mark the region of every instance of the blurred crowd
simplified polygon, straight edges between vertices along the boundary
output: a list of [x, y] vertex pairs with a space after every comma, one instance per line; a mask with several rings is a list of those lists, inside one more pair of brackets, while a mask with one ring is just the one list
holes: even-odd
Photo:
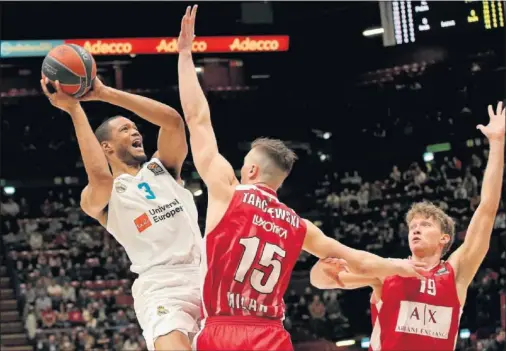
[[[385, 257], [407, 257], [409, 252], [404, 214], [413, 201], [431, 200], [457, 220], [457, 237], [453, 249], [464, 240], [467, 226], [480, 200], [481, 181], [488, 154], [486, 139], [477, 136], [474, 126], [483, 121], [488, 103], [504, 90], [495, 70], [460, 62], [458, 66], [436, 65], [402, 69], [403, 74], [388, 83], [379, 79], [361, 88], [342, 89], [337, 108], [334, 90], [306, 89], [287, 89], [273, 78], [272, 85], [245, 92], [208, 93], [209, 98], [221, 150], [234, 166], [239, 165], [245, 152], [245, 142], [265, 134], [268, 125], [270, 135], [290, 140], [300, 159], [288, 181], [280, 191], [280, 198], [305, 217], [311, 219], [327, 234], [350, 246], [370, 251]], [[1, 233], [12, 280], [28, 339], [39, 351], [88, 350], [145, 350], [145, 345], [133, 312], [130, 288], [135, 276], [129, 272], [129, 261], [123, 248], [101, 227], [79, 210], [79, 198], [85, 176], [74, 132], [66, 115], [56, 110], [41, 96], [13, 97], [2, 99], [2, 178], [21, 182], [13, 196], [3, 195], [1, 205]], [[285, 324], [295, 343], [325, 339], [357, 338], [370, 335], [369, 289], [320, 291], [309, 286], [308, 273], [316, 259], [302, 252], [285, 299], [287, 310]], [[489, 253], [469, 290], [460, 328], [471, 330], [470, 337], [458, 339], [457, 350], [497, 351], [504, 349], [504, 305], [500, 296], [506, 292], [506, 214], [503, 201], [495, 222]], [[85, 109], [93, 126], [105, 117], [124, 112], [102, 103], [87, 103]], [[137, 120], [144, 137], [146, 150], [155, 150], [156, 128]], [[182, 173], [189, 186], [202, 186], [189, 156]], [[133, 91], [179, 106], [177, 92], [155, 92]], [[316, 118], [337, 110], [347, 119], [344, 133], [342, 124], [324, 123]], [[206, 192], [196, 198], [201, 224], [205, 221]], [[430, 143], [443, 143], [441, 152], [430, 153], [423, 163], [421, 157]], [[314, 124], [322, 124], [329, 132], [314, 130], [307, 116], [315, 116]], [[301, 120], [300, 128], [291, 128], [295, 119]], [[244, 129], [244, 120], [256, 121]]]
[[[89, 350], [94, 349], [139, 350], [144, 347], [131, 305], [130, 288], [134, 275], [128, 271], [129, 261], [123, 248], [101, 227], [85, 216], [78, 208], [77, 192], [72, 189], [52, 189], [35, 203], [24, 197], [5, 197], [1, 203], [3, 239], [15, 268], [16, 278], [22, 298], [21, 306], [28, 336], [40, 350]], [[407, 228], [402, 217], [412, 202], [423, 200], [433, 201], [455, 218], [457, 223], [457, 238], [454, 248], [461, 243], [472, 214], [479, 202], [480, 183], [487, 154], [485, 144], [480, 147], [469, 148], [468, 158], [446, 157], [426, 165], [415, 163], [405, 170], [394, 167], [384, 179], [367, 182], [356, 172], [345, 173], [342, 178], [334, 174], [326, 177], [322, 184], [327, 193], [316, 190], [322, 216], [319, 223], [327, 234], [353, 247], [362, 248], [386, 257], [408, 257]], [[320, 291], [309, 286], [306, 274], [315, 260], [303, 252], [295, 269], [304, 282], [292, 284], [285, 299], [287, 310], [285, 325], [292, 333], [296, 342], [324, 338], [330, 339], [368, 333], [370, 326], [368, 291], [353, 292], [340, 290]], [[461, 327], [475, 331], [475, 336], [496, 338], [496, 328], [500, 327], [500, 291], [505, 291], [506, 268], [503, 264], [506, 258], [506, 215], [503, 202], [495, 222], [491, 250], [470, 289]], [[488, 341], [479, 340], [484, 346]]]
[[10, 198], [1, 205], [3, 220], [2, 224], [3, 240], [14, 266], [20, 299], [20, 306], [29, 340], [40, 350], [141, 350], [145, 348], [137, 324], [130, 291], [133, 276], [129, 270], [129, 260], [123, 248], [100, 226], [90, 221], [79, 209], [71, 191], [63, 192], [50, 192], [40, 206], [28, 206], [26, 199], [22, 198], [17, 202]]

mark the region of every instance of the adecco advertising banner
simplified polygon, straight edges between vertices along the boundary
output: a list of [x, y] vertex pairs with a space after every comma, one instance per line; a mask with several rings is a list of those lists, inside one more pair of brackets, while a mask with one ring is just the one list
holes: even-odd
[[[122, 55], [155, 54], [177, 54], [177, 38], [173, 37], [166, 37], [164, 38], [126, 38], [104, 39], [75, 39], [40, 41], [1, 41], [1, 57], [17, 57], [44, 56], [55, 46], [65, 43], [72, 43], [82, 46], [94, 55]], [[212, 37], [196, 37], [193, 44], [193, 52], [198, 53], [219, 53], [248, 52], [276, 52], [287, 51], [289, 47], [289, 37], [282, 35], [270, 35], [266, 36], [234, 36]]]

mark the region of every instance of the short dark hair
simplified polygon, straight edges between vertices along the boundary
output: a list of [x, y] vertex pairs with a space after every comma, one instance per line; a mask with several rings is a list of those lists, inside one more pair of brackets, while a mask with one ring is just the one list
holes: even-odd
[[111, 121], [121, 117], [122, 116], [112, 116], [114, 117], [110, 117], [105, 120], [97, 127], [95, 131], [95, 135], [99, 142], [100, 143], [101, 143], [110, 139], [110, 131], [109, 124]]
[[288, 147], [286, 145], [284, 142], [278, 139], [274, 139], [262, 137], [257, 139], [253, 141], [251, 145], [251, 149], [257, 148], [266, 154], [269, 159], [273, 161], [276, 166], [282, 171], [288, 174], [291, 172], [293, 165], [298, 158], [294, 151]]

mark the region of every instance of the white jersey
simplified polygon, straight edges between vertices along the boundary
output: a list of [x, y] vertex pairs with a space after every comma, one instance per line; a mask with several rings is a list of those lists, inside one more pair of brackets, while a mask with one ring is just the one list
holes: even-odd
[[115, 179], [108, 207], [107, 222], [107, 229], [125, 249], [128, 256], [132, 262], [131, 271], [140, 274], [156, 267], [176, 265], [196, 265], [200, 263], [202, 237], [198, 223], [198, 214], [192, 193], [176, 182], [172, 176], [158, 159], [154, 158], [142, 166], [136, 177], [125, 173]]

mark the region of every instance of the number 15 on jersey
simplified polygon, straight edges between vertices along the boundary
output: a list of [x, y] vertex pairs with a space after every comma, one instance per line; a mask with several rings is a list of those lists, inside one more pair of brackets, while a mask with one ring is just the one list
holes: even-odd
[[[282, 258], [286, 257], [286, 251], [276, 245], [269, 243], [265, 243], [258, 262], [259, 265], [266, 268], [272, 267], [272, 271], [263, 284], [266, 273], [259, 269], [255, 269], [251, 272], [250, 281], [251, 286], [260, 293], [267, 294], [272, 293], [280, 277], [282, 265], [281, 264]], [[244, 252], [236, 272], [234, 279], [239, 282], [243, 283], [254, 262], [260, 247], [260, 239], [257, 237], [250, 237], [248, 238], [242, 238], [238, 241], [244, 248]]]

